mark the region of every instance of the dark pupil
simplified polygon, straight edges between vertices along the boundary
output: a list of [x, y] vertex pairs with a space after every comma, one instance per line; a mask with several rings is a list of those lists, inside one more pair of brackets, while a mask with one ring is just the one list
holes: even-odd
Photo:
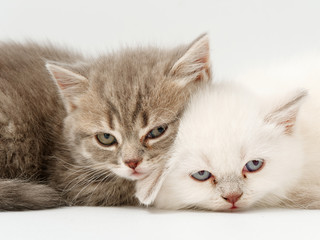
[[104, 136], [107, 140], [108, 138], [109, 140], [110, 134], [105, 133]]
[[160, 127], [157, 129], [159, 133], [162, 133], [164, 130], [164, 128], [162, 127]]
[[252, 163], [256, 166], [260, 165], [259, 164], [259, 161], [255, 160], [253, 160]]
[[203, 174], [204, 176], [204, 171], [199, 171], [198, 174], [202, 176]]

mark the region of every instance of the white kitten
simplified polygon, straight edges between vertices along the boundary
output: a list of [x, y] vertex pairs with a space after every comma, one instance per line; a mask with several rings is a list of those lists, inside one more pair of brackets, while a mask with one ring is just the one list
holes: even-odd
[[214, 210], [226, 210], [236, 208], [242, 209], [257, 206], [279, 206], [313, 208], [320, 208], [320, 177], [318, 173], [320, 169], [320, 158], [319, 153], [320, 141], [319, 114], [315, 114], [317, 99], [306, 97], [305, 90], [295, 91], [282, 98], [277, 97], [262, 99], [238, 85], [221, 83], [204, 90], [194, 97], [182, 120], [171, 158], [167, 164], [167, 169], [158, 184], [162, 186], [154, 202], [156, 207], [170, 209], [193, 208], [200, 208]]

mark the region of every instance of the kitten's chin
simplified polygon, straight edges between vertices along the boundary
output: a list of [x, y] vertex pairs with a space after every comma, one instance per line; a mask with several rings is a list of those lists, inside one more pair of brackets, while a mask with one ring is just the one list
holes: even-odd
[[245, 211], [245, 208], [235, 207], [237, 208], [230, 208], [222, 210], [219, 211], [221, 212], [231, 213]]
[[133, 170], [129, 169], [113, 169], [112, 171], [117, 175], [123, 178], [130, 180], [140, 180], [146, 177], [147, 177], [148, 174], [146, 173]]
[[145, 173], [133, 172], [129, 177], [128, 175], [128, 179], [133, 180], [140, 180], [146, 177], [148, 175]]
[[229, 204], [231, 205], [227, 207], [222, 211], [229, 212], [237, 212], [244, 211], [249, 210], [247, 209], [251, 206], [249, 205], [248, 204], [239, 202], [240, 203], [237, 203], [234, 205]]
[[232, 204], [224, 203], [212, 205], [210, 204], [205, 204], [201, 206], [197, 206], [197, 204], [195, 204], [193, 208], [202, 210], [206, 210], [218, 212], [230, 212], [230, 213], [234, 212], [238, 212], [245, 211], [247, 210], [249, 206], [245, 203], [243, 203], [239, 202], [239, 203]]

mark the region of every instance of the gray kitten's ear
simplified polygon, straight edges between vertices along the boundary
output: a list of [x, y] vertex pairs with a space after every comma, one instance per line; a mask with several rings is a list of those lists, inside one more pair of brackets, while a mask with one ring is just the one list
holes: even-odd
[[135, 195], [141, 203], [147, 206], [152, 204], [156, 198], [157, 195], [165, 179], [169, 172], [173, 169], [174, 165], [172, 161], [169, 160], [166, 164], [165, 166], [160, 167], [155, 170], [147, 177], [143, 179], [136, 182], [136, 193]]
[[174, 64], [169, 73], [169, 75], [173, 76], [179, 79], [179, 84], [184, 86], [191, 82], [195, 82], [200, 81], [202, 82], [209, 81], [211, 77], [210, 58], [209, 38], [207, 34], [203, 34], [195, 40], [193, 42], [181, 58]]
[[305, 90], [298, 90], [288, 96], [274, 107], [273, 107], [272, 111], [265, 116], [265, 121], [269, 123], [275, 123], [276, 125], [283, 126], [284, 128], [284, 132], [289, 135], [293, 133], [293, 129], [295, 125], [297, 116], [301, 105], [308, 94], [309, 93]]
[[46, 63], [46, 67], [53, 79], [56, 83], [60, 90], [60, 92], [63, 98], [67, 111], [69, 112], [75, 109], [77, 105], [77, 100], [80, 94], [84, 93], [88, 88], [88, 80], [84, 76], [62, 67], [51, 63]]

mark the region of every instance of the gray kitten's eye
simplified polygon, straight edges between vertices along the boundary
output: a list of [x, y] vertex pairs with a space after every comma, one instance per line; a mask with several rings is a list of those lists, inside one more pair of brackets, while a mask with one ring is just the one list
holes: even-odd
[[148, 133], [147, 138], [151, 139], [154, 138], [160, 137], [167, 129], [168, 127], [165, 125], [161, 126], [160, 126], [153, 129]]
[[204, 170], [197, 172], [191, 175], [194, 179], [201, 181], [205, 181], [209, 179], [212, 175], [211, 173], [205, 170]]
[[117, 143], [117, 142], [116, 138], [112, 135], [107, 133], [96, 134], [96, 139], [97, 139], [99, 143], [105, 146], [111, 146]]
[[261, 159], [257, 159], [255, 160], [254, 160], [247, 162], [243, 169], [243, 171], [250, 172], [254, 172], [260, 169], [263, 165], [264, 161]]

